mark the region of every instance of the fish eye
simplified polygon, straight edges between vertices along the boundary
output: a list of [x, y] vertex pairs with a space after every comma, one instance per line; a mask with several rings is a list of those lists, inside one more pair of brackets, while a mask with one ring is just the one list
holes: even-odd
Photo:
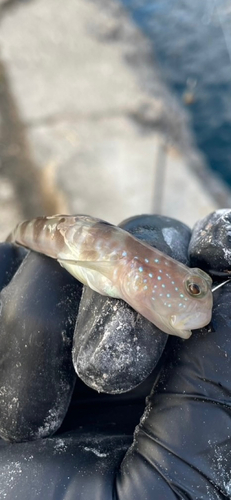
[[186, 289], [188, 293], [191, 297], [200, 298], [204, 297], [208, 291], [208, 287], [206, 282], [198, 276], [190, 276], [186, 281], [185, 283]]
[[188, 291], [193, 295], [197, 295], [201, 293], [201, 290], [198, 284], [194, 283], [191, 283], [191, 281], [188, 285]]

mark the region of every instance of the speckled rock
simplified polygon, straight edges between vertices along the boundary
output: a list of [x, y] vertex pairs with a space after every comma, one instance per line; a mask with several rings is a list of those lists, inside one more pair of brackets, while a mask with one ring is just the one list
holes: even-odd
[[231, 209], [220, 209], [210, 214], [206, 217], [196, 223], [193, 229], [192, 236], [189, 247], [190, 265], [200, 267], [215, 277], [223, 276], [231, 273]]
[[[102, 296], [85, 287], [81, 300], [78, 318], [74, 334], [73, 349], [73, 361], [75, 369], [81, 379], [88, 385], [99, 392], [114, 393], [122, 393], [130, 390], [139, 384], [152, 372], [160, 358], [167, 340], [167, 335], [135, 311], [127, 304], [121, 300]], [[191, 233], [188, 227], [173, 219], [167, 217], [143, 215], [138, 217], [130, 218], [120, 225], [137, 237], [185, 263], [187, 262], [187, 251]]]
[[[51, 435], [59, 428], [66, 414], [76, 378], [72, 363], [71, 354], [73, 331], [81, 293], [82, 285], [64, 270], [62, 270], [57, 262], [49, 258], [30, 251], [9, 283], [2, 291], [0, 297], [0, 435], [3, 439], [11, 441], [22, 441], [35, 439]], [[14, 249], [9, 249], [9, 260]]]

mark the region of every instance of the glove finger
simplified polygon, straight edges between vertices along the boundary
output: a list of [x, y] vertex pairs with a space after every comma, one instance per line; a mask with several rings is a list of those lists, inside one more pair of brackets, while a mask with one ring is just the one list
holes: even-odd
[[[102, 296], [85, 287], [81, 302], [78, 318], [75, 330], [73, 348], [73, 361], [75, 369], [79, 376], [87, 385], [100, 392], [116, 394], [131, 390], [143, 381], [152, 371], [156, 366], [167, 342], [167, 335], [131, 308], [128, 304], [121, 300]], [[144, 215], [126, 220], [120, 226], [129, 231], [135, 236], [182, 262], [187, 263], [188, 245], [191, 233], [189, 228], [176, 220], [161, 216]]]
[[[157, 385], [153, 391], [131, 447], [122, 465], [117, 484], [118, 492], [121, 498], [138, 500], [144, 492], [137, 485], [148, 485], [145, 492], [147, 498], [152, 498], [152, 491], [155, 491], [155, 499], [182, 497], [193, 499], [200, 498], [221, 499], [229, 496], [231, 491], [230, 478], [231, 461], [230, 440], [231, 418], [231, 344], [230, 340], [231, 330], [231, 282], [214, 292], [214, 303], [212, 321], [209, 326], [197, 331], [187, 342], [172, 337], [168, 344], [168, 358]], [[228, 259], [229, 249], [229, 228], [230, 212], [224, 216], [219, 211], [196, 224], [193, 233], [191, 247], [193, 265], [206, 264], [206, 269], [225, 270], [229, 273], [231, 269]], [[221, 250], [221, 234], [223, 246]]]
[[81, 285], [65, 271], [53, 260], [30, 251], [11, 281], [2, 291], [0, 297], [1, 304], [0, 327], [1, 340], [0, 349], [0, 434], [4, 439], [15, 441], [34, 439], [49, 435], [56, 431], [62, 422], [67, 410], [76, 378], [72, 364], [71, 356], [72, 338], [81, 292]]
[[16, 272], [27, 252], [25, 249], [16, 246], [9, 243], [1, 243], [0, 246], [0, 291], [9, 283], [13, 276]]

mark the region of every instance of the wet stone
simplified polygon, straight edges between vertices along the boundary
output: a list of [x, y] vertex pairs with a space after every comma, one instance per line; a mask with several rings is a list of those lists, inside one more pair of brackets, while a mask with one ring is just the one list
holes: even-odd
[[0, 295], [0, 335], [1, 339], [0, 348], [0, 436], [4, 439], [10, 441], [23, 441], [36, 439], [51, 435], [59, 428], [67, 412], [76, 379], [71, 357], [72, 341], [76, 316], [81, 295], [82, 285], [64, 270], [62, 270], [57, 262], [49, 258], [33, 252], [29, 252], [11, 281], [2, 291]]
[[[168, 336], [162, 332], [158, 328], [132, 309], [128, 304], [121, 300], [102, 296], [84, 286], [79, 313], [74, 335], [73, 348], [73, 361], [75, 369], [81, 379], [90, 387], [100, 392], [115, 394], [123, 393], [132, 389], [138, 385], [153, 371], [163, 352]], [[187, 249], [191, 233], [189, 228], [183, 224], [167, 217], [143, 215], [125, 221], [120, 225], [137, 237], [173, 257], [178, 258], [183, 262], [187, 262]]]
[[215, 279], [231, 273], [231, 209], [220, 209], [210, 214], [196, 223], [193, 229], [192, 236], [189, 247], [190, 265], [193, 267], [199, 267], [210, 273]]

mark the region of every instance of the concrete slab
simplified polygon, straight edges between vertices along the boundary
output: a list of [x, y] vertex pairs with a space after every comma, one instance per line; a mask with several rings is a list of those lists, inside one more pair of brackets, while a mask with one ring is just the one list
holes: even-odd
[[[131, 215], [154, 211], [175, 217], [191, 225], [198, 219], [223, 204], [230, 196], [221, 185], [218, 190], [222, 200], [207, 190], [205, 162], [194, 146], [187, 115], [169, 92], [163, 82], [148, 42], [140, 33], [119, 4], [111, 0], [70, 0], [65, 4], [60, 0], [34, 0], [30, 2], [18, 2], [8, 10], [6, 1], [0, 25], [0, 39], [2, 72], [7, 88], [9, 105], [5, 113], [2, 106], [5, 93], [0, 94], [0, 112], [4, 154], [0, 153], [1, 163], [0, 174], [3, 178], [0, 194], [0, 210], [5, 205], [7, 212], [12, 206], [12, 223], [15, 223], [15, 206], [18, 219], [51, 212], [86, 213], [103, 218], [115, 223]], [[9, 169], [9, 152], [13, 146], [14, 159]], [[0, 234], [3, 239], [8, 229], [0, 225]], [[14, 138], [5, 132], [14, 126]], [[6, 204], [7, 189], [11, 194]], [[25, 203], [27, 193], [30, 204]], [[23, 182], [15, 182], [19, 177]], [[9, 112], [13, 105], [14, 113]]]

